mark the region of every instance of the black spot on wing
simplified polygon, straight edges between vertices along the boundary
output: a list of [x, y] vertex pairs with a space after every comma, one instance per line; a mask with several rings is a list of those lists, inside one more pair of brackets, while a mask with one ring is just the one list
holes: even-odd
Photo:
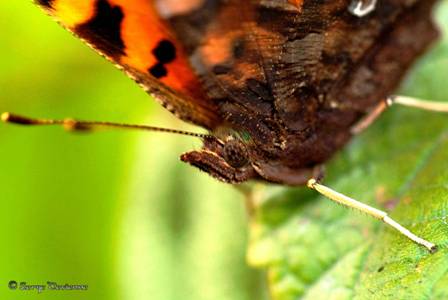
[[171, 41], [167, 40], [163, 40], [158, 43], [158, 44], [153, 50], [152, 52], [155, 57], [158, 61], [160, 63], [164, 64], [172, 62], [176, 57], [176, 50], [174, 45]]
[[125, 45], [121, 37], [121, 24], [124, 16], [122, 10], [119, 6], [113, 6], [106, 0], [97, 0], [96, 3], [95, 12], [92, 18], [87, 22], [77, 26], [74, 31], [80, 36], [95, 46], [95, 48], [112, 58], [116, 59], [125, 54]]
[[157, 63], [148, 70], [151, 75], [158, 79], [162, 78], [166, 76], [167, 76], [167, 70], [163, 64], [161, 63]]
[[37, 4], [46, 8], [52, 8], [52, 4], [54, 0], [36, 0], [36, 2]]
[[148, 70], [149, 73], [158, 79], [167, 76], [168, 72], [165, 65], [175, 60], [176, 56], [176, 49], [174, 45], [171, 41], [167, 40], [161, 40], [153, 50], [152, 53], [157, 60], [157, 62], [151, 67]]

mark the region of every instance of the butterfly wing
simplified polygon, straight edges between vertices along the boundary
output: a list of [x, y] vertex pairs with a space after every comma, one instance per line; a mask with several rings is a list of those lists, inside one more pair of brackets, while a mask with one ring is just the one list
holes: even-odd
[[252, 163], [262, 177], [271, 181], [296, 182], [301, 179], [289, 180], [290, 174], [298, 174], [299, 169], [312, 167], [326, 161], [351, 138], [350, 128], [369, 110], [393, 92], [411, 65], [436, 37], [437, 32], [431, 20], [430, 13], [435, 0], [406, 0], [378, 1], [375, 10], [361, 17], [351, 12], [353, 0], [334, 0], [330, 1], [310, 0], [210, 0], [200, 9], [186, 14], [173, 16], [170, 20], [173, 27], [183, 41], [196, 69], [202, 71], [201, 75], [210, 91], [210, 97], [219, 101], [222, 113], [228, 122], [250, 135]]
[[[318, 1], [288, 0], [209, 0], [198, 10], [173, 17], [170, 21], [191, 55], [201, 59], [194, 59], [194, 67], [203, 71], [203, 75], [209, 86], [216, 86], [216, 98], [228, 96], [231, 102], [253, 113], [268, 116], [275, 114], [289, 130], [301, 131], [314, 126], [315, 116], [321, 110], [353, 111], [352, 115], [361, 115], [394, 90], [411, 64], [437, 35], [428, 15], [435, 0], [401, 0], [380, 2], [370, 14], [360, 17], [350, 12], [353, 0]], [[419, 38], [412, 38], [412, 32], [418, 34]]]
[[203, 90], [202, 86], [190, 65], [182, 47], [172, 33], [165, 22], [161, 19], [155, 7], [154, 1], [142, 0], [36, 0], [36, 3], [42, 7], [57, 19], [59, 23], [74, 33], [92, 47], [123, 70], [166, 108], [182, 119], [210, 129], [214, 128], [221, 122], [218, 114], [216, 105], [209, 99]]

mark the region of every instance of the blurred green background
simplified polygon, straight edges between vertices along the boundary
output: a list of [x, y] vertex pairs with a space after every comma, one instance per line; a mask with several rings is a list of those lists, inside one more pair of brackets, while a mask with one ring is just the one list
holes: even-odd
[[[106, 131], [93, 134], [68, 134], [60, 128], [29, 128], [0, 124], [0, 232], [1, 236], [0, 261], [0, 299], [133, 299], [169, 300], [174, 299], [267, 299], [264, 275], [249, 268], [246, 263], [247, 219], [242, 195], [232, 187], [218, 182], [179, 161], [178, 154], [201, 146], [195, 139], [152, 133], [121, 131]], [[104, 120], [199, 130], [183, 124], [153, 101], [133, 82], [63, 29], [28, 1], [0, 1], [0, 111], [11, 111], [38, 117], [76, 117], [81, 119]], [[34, 284], [45, 284], [49, 281], [65, 284], [88, 284], [88, 291], [45, 291], [39, 296], [36, 291], [9, 290], [8, 282], [12, 280]], [[425, 95], [425, 89], [430, 88], [435, 99], [443, 99], [445, 95], [433, 88], [444, 84], [445, 78], [422, 77], [423, 84], [412, 87], [416, 95]], [[425, 62], [422, 69], [432, 68], [431, 63]], [[435, 48], [432, 53], [440, 52], [442, 48]]]
[[[264, 276], [248, 268], [245, 258], [247, 239], [247, 219], [242, 196], [233, 188], [218, 182], [179, 161], [178, 156], [184, 151], [199, 147], [199, 143], [191, 138], [138, 132], [110, 131], [91, 134], [68, 134], [60, 128], [29, 128], [0, 124], [0, 232], [1, 236], [0, 261], [0, 299], [93, 299], [262, 299]], [[153, 101], [133, 82], [63, 29], [29, 1], [0, 1], [0, 111], [9, 111], [41, 117], [75, 117], [85, 119], [116, 121], [179, 128], [187, 128]], [[49, 281], [65, 284], [88, 284], [88, 291], [45, 291], [39, 296], [36, 291], [9, 290], [9, 280], [31, 284], [45, 284]]]

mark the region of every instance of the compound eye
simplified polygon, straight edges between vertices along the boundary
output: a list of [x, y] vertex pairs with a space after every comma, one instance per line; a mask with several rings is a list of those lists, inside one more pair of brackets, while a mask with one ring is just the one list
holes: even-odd
[[235, 168], [240, 168], [248, 164], [249, 160], [248, 159], [248, 155], [247, 150], [245, 146], [241, 141], [237, 140], [231, 140], [227, 142], [226, 142], [223, 149], [223, 157], [229, 165]]

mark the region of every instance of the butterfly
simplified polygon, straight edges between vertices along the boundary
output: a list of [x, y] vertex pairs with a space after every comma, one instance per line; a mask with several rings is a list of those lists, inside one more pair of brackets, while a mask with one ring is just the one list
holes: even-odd
[[[435, 245], [407, 232], [383, 212], [363, 205], [320, 184], [321, 166], [327, 161], [355, 135], [363, 130], [390, 105], [395, 102], [435, 110], [438, 104], [408, 98], [390, 96], [413, 63], [437, 37], [438, 33], [431, 19], [434, 0], [406, 0], [384, 1], [339, 0], [329, 1], [307, 0], [184, 0], [35, 0], [42, 7], [62, 25], [121, 69], [164, 107], [179, 118], [207, 129], [210, 134], [197, 134], [147, 126], [65, 120], [36, 120], [7, 113], [2, 115], [2, 120], [24, 124], [60, 124], [72, 129], [88, 129], [95, 126], [116, 126], [173, 132], [200, 137], [203, 141], [203, 148], [183, 154], [180, 159], [224, 182], [241, 183], [250, 180], [258, 180], [289, 185], [307, 185], [339, 203], [362, 210], [392, 226], [416, 242], [431, 250], [435, 250]], [[445, 105], [440, 110], [448, 110]]]

